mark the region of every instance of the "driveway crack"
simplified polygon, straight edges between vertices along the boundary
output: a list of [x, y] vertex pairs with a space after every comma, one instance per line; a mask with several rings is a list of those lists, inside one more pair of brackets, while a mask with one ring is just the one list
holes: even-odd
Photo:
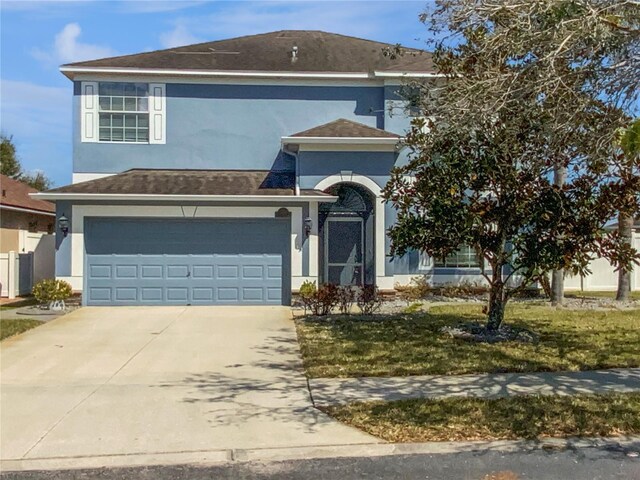
[[186, 311], [188, 307], [185, 307], [180, 313], [163, 328], [159, 331], [152, 332], [150, 339], [140, 348], [125, 362], [106, 380], [100, 384], [71, 408], [42, 435], [24, 454], [21, 458], [26, 458], [33, 449], [37, 446], [61, 423], [73, 412], [90, 398], [101, 388], [107, 384], [119, 373], [151, 343], [155, 340], [179, 319]]

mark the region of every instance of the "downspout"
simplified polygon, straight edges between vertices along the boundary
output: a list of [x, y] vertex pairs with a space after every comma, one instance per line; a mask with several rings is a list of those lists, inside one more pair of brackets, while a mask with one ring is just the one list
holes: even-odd
[[298, 152], [293, 152], [295, 151], [289, 150], [283, 143], [282, 151], [286, 154], [290, 155], [294, 157], [295, 161], [294, 166], [295, 164], [295, 195], [300, 197], [300, 192], [299, 169], [299, 157]]

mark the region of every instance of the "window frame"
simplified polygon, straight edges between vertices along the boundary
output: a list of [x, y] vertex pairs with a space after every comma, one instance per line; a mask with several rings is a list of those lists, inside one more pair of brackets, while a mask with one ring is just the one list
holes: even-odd
[[[143, 82], [101, 81], [97, 81], [97, 88], [96, 96], [97, 108], [97, 120], [96, 143], [110, 144], [147, 145], [151, 143], [151, 123], [152, 119], [151, 108], [151, 103], [153, 100], [151, 93], [151, 84], [148, 82]], [[105, 127], [100, 126], [100, 117], [102, 113], [109, 114], [122, 114], [123, 118], [123, 123], [122, 127], [123, 133], [123, 140], [101, 140], [100, 135], [100, 129]], [[136, 141], [124, 141], [126, 128], [125, 121], [125, 115], [147, 115], [147, 124], [146, 128], [147, 136], [147, 140], [137, 141], [137, 133], [141, 127], [136, 126]], [[123, 96], [115, 95], [100, 95], [100, 88], [102, 84], [119, 84], [123, 85], [128, 84], [139, 85], [146, 85], [146, 96], [134, 96], [126, 95], [123, 88]], [[102, 110], [101, 105], [101, 97], [111, 98], [110, 105], [112, 106], [114, 97], [123, 99], [123, 110]], [[141, 98], [146, 98], [146, 102], [147, 106], [146, 111], [133, 111], [124, 109], [127, 97], [136, 99], [136, 106]], [[113, 138], [113, 126], [111, 124], [108, 128]]]
[[[470, 245], [460, 245], [456, 251], [443, 259], [434, 259], [434, 267], [437, 268], [478, 270], [482, 270], [484, 267], [484, 263], [482, 259], [478, 259], [474, 250]], [[468, 259], [473, 259], [473, 263], [471, 260], [465, 265], [461, 265], [460, 262], [456, 261], [456, 265], [447, 265], [447, 260], [451, 257], [455, 255], [457, 260], [459, 257], [460, 253], [463, 249], [467, 251], [465, 253]]]
[[[80, 89], [79, 95], [78, 128], [79, 139], [80, 143], [92, 143], [134, 145], [163, 145], [167, 143], [167, 116], [166, 83], [153, 83], [147, 79], [127, 78], [117, 79], [104, 77], [94, 80], [82, 80], [78, 82]], [[100, 124], [100, 111], [98, 107], [99, 97], [98, 92], [100, 83], [142, 83], [147, 85], [148, 112], [131, 112], [131, 114], [149, 114], [148, 126], [149, 130], [148, 141], [136, 141], [128, 141], [124, 141], [124, 130], [122, 140], [100, 140], [99, 132]], [[116, 111], [110, 110], [104, 112], [115, 113], [127, 113], [123, 111]]]

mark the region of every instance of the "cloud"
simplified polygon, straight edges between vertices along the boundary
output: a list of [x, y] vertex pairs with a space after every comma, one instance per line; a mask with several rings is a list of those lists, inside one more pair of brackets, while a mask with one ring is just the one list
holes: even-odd
[[66, 183], [71, 171], [71, 148], [70, 144], [72, 96], [72, 88], [45, 86], [30, 82], [0, 79], [0, 93], [2, 100], [0, 107], [0, 116], [2, 120], [2, 133], [13, 136], [21, 162], [26, 170], [44, 170], [58, 185]]
[[115, 51], [109, 47], [80, 42], [79, 38], [82, 32], [81, 27], [76, 23], [68, 23], [59, 33], [55, 35], [53, 46], [50, 50], [44, 50], [36, 48], [31, 51], [31, 54], [47, 66], [56, 65], [60, 63], [68, 63], [107, 57], [118, 55]]
[[178, 24], [173, 30], [160, 34], [160, 42], [163, 48], [168, 48], [199, 43], [202, 41], [189, 32], [188, 28], [183, 24]]

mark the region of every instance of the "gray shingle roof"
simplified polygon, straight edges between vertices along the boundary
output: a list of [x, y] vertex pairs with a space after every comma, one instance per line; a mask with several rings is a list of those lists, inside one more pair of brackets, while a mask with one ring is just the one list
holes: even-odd
[[401, 138], [397, 134], [346, 119], [340, 119], [291, 135], [291, 137], [314, 137], [323, 138], [330, 137], [355, 138], [359, 137], [364, 138]]
[[[377, 71], [433, 73], [434, 69], [430, 52], [414, 49], [403, 49], [404, 55], [393, 58], [384, 55], [384, 49], [394, 48], [394, 45], [321, 31], [286, 30], [210, 42], [150, 52], [72, 63], [64, 66], [194, 70], [304, 72], [343, 72], [357, 73]], [[292, 51], [297, 46], [297, 53], [294, 60]]]
[[[162, 170], [134, 169], [119, 174], [48, 190], [46, 193], [64, 193], [160, 195], [267, 195], [286, 196], [295, 194], [295, 178], [293, 172], [278, 172], [259, 170]], [[323, 193], [313, 190], [304, 190], [300, 195], [324, 195]]]

